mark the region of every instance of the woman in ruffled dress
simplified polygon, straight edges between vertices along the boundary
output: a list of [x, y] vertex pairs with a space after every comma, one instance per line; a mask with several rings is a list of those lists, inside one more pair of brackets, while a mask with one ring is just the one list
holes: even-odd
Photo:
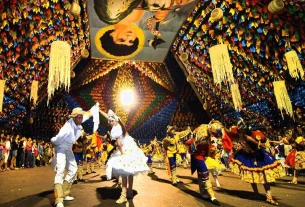
[[162, 148], [160, 142], [156, 141], [156, 142], [155, 146], [156, 145], [154, 149], [154, 154], [152, 158], [152, 161], [156, 163], [158, 163], [158, 168], [161, 168], [161, 162], [163, 166], [164, 162], [163, 164], [164, 158], [164, 156], [162, 152]]
[[295, 139], [294, 148], [288, 155], [286, 159], [286, 164], [291, 167], [294, 168], [294, 173], [293, 180], [290, 182], [288, 183], [293, 184], [298, 184], [298, 175], [301, 170], [305, 169], [305, 138], [301, 136], [300, 136]]
[[[112, 128], [111, 131], [111, 138], [116, 140], [115, 144], [117, 147], [116, 151], [112, 154], [107, 163], [106, 172], [107, 179], [109, 180], [113, 177], [122, 177], [122, 190], [120, 198], [115, 202], [119, 204], [127, 202], [127, 198], [132, 200], [133, 196], [133, 190], [132, 192], [133, 183], [133, 176], [142, 173], [146, 173], [149, 169], [147, 165], [147, 158], [131, 136], [129, 136], [123, 124], [118, 116], [111, 110], [108, 111], [108, 114], [100, 110], [101, 114], [108, 119], [108, 121]], [[128, 182], [128, 187], [126, 186]]]
[[278, 203], [274, 201], [271, 192], [271, 187], [270, 183], [273, 183], [278, 178], [285, 176], [285, 171], [280, 162], [281, 161], [276, 160], [274, 156], [265, 149], [265, 144], [263, 143], [266, 139], [264, 134], [260, 130], [253, 131], [249, 130], [249, 127], [241, 120], [237, 125], [237, 127], [233, 127], [231, 131], [235, 131], [233, 133], [238, 135], [241, 145], [240, 149], [236, 151], [230, 161], [230, 165], [233, 172], [241, 176], [241, 180], [251, 183], [255, 196], [260, 195], [256, 184], [263, 184], [266, 192], [266, 202], [273, 205], [278, 205]]

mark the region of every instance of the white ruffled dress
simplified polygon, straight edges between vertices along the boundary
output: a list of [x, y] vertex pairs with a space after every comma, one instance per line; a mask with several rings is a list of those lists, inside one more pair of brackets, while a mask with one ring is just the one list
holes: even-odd
[[113, 127], [111, 131], [111, 135], [112, 139], [120, 139], [122, 146], [123, 156], [118, 149], [112, 154], [107, 163], [106, 174], [108, 181], [113, 177], [133, 175], [136, 175], [140, 173], [145, 173], [150, 169], [147, 165], [147, 158], [142, 151], [137, 145], [133, 138], [127, 134], [124, 138], [123, 136], [123, 132], [121, 127], [118, 123], [118, 125]]

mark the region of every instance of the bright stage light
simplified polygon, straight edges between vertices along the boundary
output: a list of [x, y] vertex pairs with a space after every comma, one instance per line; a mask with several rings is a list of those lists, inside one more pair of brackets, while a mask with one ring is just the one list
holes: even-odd
[[132, 90], [128, 89], [125, 89], [121, 91], [120, 98], [122, 105], [130, 105], [134, 103], [134, 92]]

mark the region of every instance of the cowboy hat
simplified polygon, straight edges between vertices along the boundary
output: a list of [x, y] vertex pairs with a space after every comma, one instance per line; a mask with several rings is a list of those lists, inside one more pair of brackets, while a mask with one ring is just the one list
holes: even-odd
[[177, 128], [176, 126], [167, 126], [167, 133], [168, 133], [173, 130], [175, 130], [176, 132]]
[[84, 115], [86, 112], [81, 109], [83, 108], [77, 107], [73, 109], [71, 115], [70, 113], [69, 118], [74, 118], [79, 115]]

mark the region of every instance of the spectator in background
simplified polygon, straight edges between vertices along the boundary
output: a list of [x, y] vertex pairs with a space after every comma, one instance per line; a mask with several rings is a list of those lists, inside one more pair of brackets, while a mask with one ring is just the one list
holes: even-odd
[[33, 140], [32, 149], [32, 154], [33, 162], [32, 160], [33, 164], [33, 167], [37, 167], [36, 162], [36, 158], [38, 154], [37, 143], [36, 139]]
[[24, 137], [23, 136], [18, 145], [17, 156], [17, 167], [20, 168], [24, 168], [25, 158], [25, 152], [26, 142], [26, 138]]
[[5, 170], [1, 167], [4, 165], [4, 149], [5, 145], [4, 141], [5, 142], [4, 138], [4, 134], [2, 133], [0, 136], [0, 171], [1, 171]]
[[8, 160], [11, 148], [10, 137], [8, 134], [6, 137], [6, 139], [4, 143], [4, 152], [3, 150], [4, 154], [4, 170], [11, 170], [8, 167]]
[[18, 144], [18, 140], [19, 136], [14, 137], [16, 138], [13, 137], [11, 144], [11, 156], [12, 156], [10, 164], [10, 168], [11, 170], [18, 169], [16, 164], [17, 162], [17, 156]]
[[39, 160], [37, 159], [39, 159], [39, 155], [38, 148], [37, 143], [36, 145], [37, 141], [35, 139], [32, 146], [32, 150], [33, 158], [34, 167], [37, 167], [38, 165]]
[[25, 154], [25, 166], [26, 168], [33, 167], [33, 162], [32, 147], [32, 139], [30, 138], [29, 137], [26, 143]]
[[48, 166], [50, 158], [51, 158], [52, 151], [49, 143], [46, 143], [44, 146], [44, 151], [43, 155], [44, 165], [47, 166]]
[[42, 140], [40, 141], [38, 141], [38, 147], [37, 145], [38, 151], [39, 155], [38, 153], [38, 158], [35, 158], [38, 160], [37, 165], [38, 166], [44, 165], [43, 164], [43, 158], [42, 160], [43, 155], [43, 151], [44, 151], [43, 147], [44, 141]]

